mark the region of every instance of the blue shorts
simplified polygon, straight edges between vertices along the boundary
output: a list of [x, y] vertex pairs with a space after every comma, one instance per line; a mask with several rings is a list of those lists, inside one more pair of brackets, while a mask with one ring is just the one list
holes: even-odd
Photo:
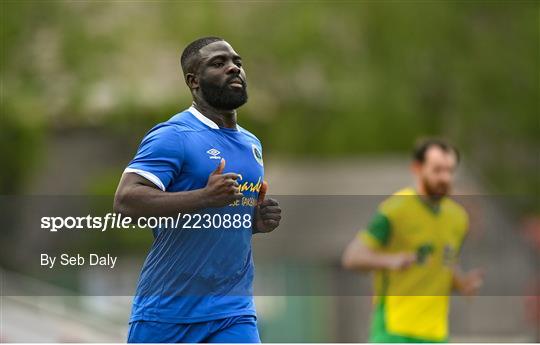
[[130, 323], [128, 334], [128, 343], [260, 343], [260, 340], [255, 316], [236, 316], [228, 318], [204, 322], [192, 323], [169, 323], [150, 321], [137, 321]]

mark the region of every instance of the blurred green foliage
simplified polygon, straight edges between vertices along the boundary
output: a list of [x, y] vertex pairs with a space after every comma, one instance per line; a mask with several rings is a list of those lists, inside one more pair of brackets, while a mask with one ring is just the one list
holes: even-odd
[[540, 187], [539, 58], [539, 10], [537, 1], [509, 2], [368, 2], [177, 2], [3, 1], [1, 41], [2, 109], [2, 162], [10, 162], [1, 169], [0, 184], [3, 192], [15, 192], [23, 185], [25, 173], [35, 161], [43, 131], [83, 126], [105, 127], [117, 135], [129, 136], [135, 129], [148, 128], [190, 105], [190, 96], [183, 82], [179, 66], [179, 56], [185, 44], [203, 35], [218, 35], [227, 39], [243, 57], [249, 83], [250, 102], [240, 110], [240, 123], [262, 138], [267, 154], [298, 157], [328, 157], [387, 152], [407, 152], [418, 135], [443, 135], [457, 143], [464, 152], [466, 165], [494, 192], [538, 195]]
[[[243, 57], [248, 77], [250, 101], [239, 112], [239, 123], [262, 139], [266, 155], [308, 158], [352, 157], [364, 154], [407, 153], [418, 136], [444, 135], [457, 144], [464, 153], [464, 164], [494, 193], [533, 195], [533, 202], [521, 205], [521, 212], [540, 211], [540, 117], [539, 113], [540, 13], [538, 1], [262, 1], [258, 2], [162, 1], [0, 1], [0, 99], [0, 195], [21, 193], [33, 174], [39, 174], [48, 137], [86, 126], [121, 137], [126, 146], [135, 145], [147, 129], [186, 108], [192, 99], [183, 82], [179, 64], [180, 51], [195, 38], [210, 35], [224, 36]], [[261, 318], [261, 337], [267, 341], [334, 341], [328, 317], [332, 317], [332, 307], [319, 297], [288, 297], [274, 317]], [[112, 248], [121, 253], [138, 253], [152, 241], [147, 229], [134, 232], [110, 231], [105, 244], [101, 233], [90, 234], [69, 244], [85, 253], [96, 248]], [[111, 167], [98, 173], [85, 189], [91, 195], [112, 196], [121, 168]], [[328, 278], [315, 272], [302, 273], [273, 261], [268, 266], [276, 271], [270, 278], [286, 276], [290, 284], [320, 284]], [[103, 196], [92, 204], [92, 215], [109, 213], [112, 200]], [[78, 287], [71, 274], [64, 279], [67, 287]], [[258, 277], [264, 277], [268, 267], [259, 265]], [[269, 303], [275, 309], [281, 306], [273, 298]]]

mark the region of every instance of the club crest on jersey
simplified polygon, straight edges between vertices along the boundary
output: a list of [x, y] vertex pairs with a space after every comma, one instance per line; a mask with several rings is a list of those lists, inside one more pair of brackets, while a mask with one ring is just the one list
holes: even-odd
[[263, 166], [263, 163], [262, 154], [259, 148], [254, 144], [252, 144], [252, 150], [254, 157], [258, 163], [262, 166]]
[[221, 159], [220, 155], [220, 151], [214, 148], [212, 148], [205, 152], [209, 154], [209, 158], [212, 159]]

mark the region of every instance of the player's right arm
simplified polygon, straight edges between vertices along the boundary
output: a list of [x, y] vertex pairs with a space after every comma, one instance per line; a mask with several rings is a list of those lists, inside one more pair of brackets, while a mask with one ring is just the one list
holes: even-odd
[[385, 269], [396, 270], [405, 269], [415, 262], [416, 258], [413, 253], [397, 253], [393, 254], [387, 253], [381, 253], [369, 248], [366, 244], [355, 238], [354, 240], [350, 242], [345, 251], [342, 258], [342, 263], [345, 268], [351, 270], [359, 270], [364, 271]]
[[220, 207], [225, 206], [242, 197], [238, 189], [238, 174], [232, 173], [223, 174], [223, 170], [225, 166], [225, 161], [223, 158], [219, 165], [210, 175], [206, 187], [190, 191], [176, 192], [167, 192], [160, 189], [151, 181], [135, 173], [128, 172], [123, 174], [116, 192], [114, 202], [114, 212], [120, 213], [126, 216], [134, 217], [155, 216], [167, 216], [174, 215], [178, 213], [186, 213], [195, 212], [201, 209], [212, 207]]
[[359, 232], [357, 236], [349, 243], [344, 252], [342, 258], [342, 264], [346, 269], [353, 270], [360, 270], [364, 271], [385, 269], [396, 270], [404, 269], [408, 267], [416, 261], [416, 255], [412, 253], [389, 253], [384, 250], [390, 239], [391, 233], [391, 227], [387, 217], [383, 214], [379, 212], [373, 218], [366, 230]]
[[169, 216], [177, 214], [194, 212], [204, 208], [225, 206], [242, 197], [237, 180], [239, 175], [235, 173], [223, 173], [225, 166], [225, 160], [221, 160], [214, 171], [209, 176], [205, 187], [189, 191], [171, 192], [167, 190], [181, 174], [184, 165], [185, 153], [185, 133], [173, 125], [160, 125], [151, 130], [143, 139], [134, 158], [129, 164], [121, 179], [115, 195], [114, 204], [114, 211], [133, 218], [148, 216]]

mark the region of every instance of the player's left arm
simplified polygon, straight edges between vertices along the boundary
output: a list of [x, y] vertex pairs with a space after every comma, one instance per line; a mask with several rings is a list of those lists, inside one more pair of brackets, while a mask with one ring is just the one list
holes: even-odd
[[266, 194], [268, 187], [267, 181], [263, 181], [260, 192], [259, 191], [258, 203], [255, 209], [255, 219], [252, 231], [253, 234], [258, 233], [266, 233], [270, 232], [274, 230], [279, 226], [281, 219], [281, 209], [279, 205], [278, 201], [272, 198], [266, 198]]
[[[453, 266], [452, 277], [452, 288], [457, 291], [461, 294], [465, 296], [472, 296], [476, 295], [483, 284], [484, 276], [484, 270], [480, 268], [473, 269], [466, 272], [462, 269], [458, 263]], [[464, 222], [463, 226], [465, 231], [464, 232], [459, 249], [459, 253], [460, 253], [468, 233], [468, 217], [466, 213], [464, 213]]]

